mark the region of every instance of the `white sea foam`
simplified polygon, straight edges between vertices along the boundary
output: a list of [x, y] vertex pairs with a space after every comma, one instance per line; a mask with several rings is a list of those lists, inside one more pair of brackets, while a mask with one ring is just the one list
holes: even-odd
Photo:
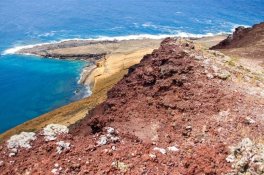
[[26, 48], [30, 48], [35, 46], [33, 45], [28, 45], [26, 46], [19, 46], [11, 48], [8, 49], [2, 52], [2, 55], [13, 54], [17, 52], [22, 49]]
[[1, 53], [3, 55], [14, 54], [23, 49], [34, 48], [32, 47], [39, 46], [48, 44], [57, 43], [55, 42], [50, 42], [48, 43], [41, 43], [37, 44], [29, 45], [16, 46], [12, 48], [7, 49]]
[[84, 39], [78, 38], [66, 39], [58, 41], [53, 41], [46, 43], [42, 43], [31, 45], [16, 46], [12, 48], [7, 49], [1, 53], [3, 54], [1, 55], [15, 54], [19, 52], [20, 50], [25, 49], [32, 48], [38, 46], [46, 45], [51, 44], [61, 43], [61, 42], [77, 40], [80, 41], [90, 40], [95, 41], [106, 41], [104, 40], [111, 41], [115, 41], [115, 40], [119, 41], [126, 40], [145, 39], [162, 39], [168, 37], [187, 37], [198, 38], [211, 36], [223, 34], [227, 34], [224, 32], [217, 33], [197, 34], [190, 33], [178, 31], [174, 34], [161, 34], [157, 35], [147, 34], [129, 35], [125, 36], [117, 36], [113, 37], [105, 36], [99, 36], [96, 38], [88, 38]]
[[52, 32], [48, 32], [41, 34], [39, 34], [38, 37], [46, 37], [52, 36], [56, 35], [54, 34], [58, 32], [54, 31], [50, 31]]

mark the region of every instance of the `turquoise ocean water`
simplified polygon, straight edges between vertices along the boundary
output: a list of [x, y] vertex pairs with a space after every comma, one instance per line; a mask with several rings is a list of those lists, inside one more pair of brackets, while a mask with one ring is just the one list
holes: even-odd
[[[0, 119], [0, 132], [4, 131], [39, 115], [78, 99], [82, 98], [85, 92], [84, 87], [78, 84], [79, 75], [85, 63], [80, 61], [66, 61], [50, 59], [44, 59], [33, 56], [24, 56], [12, 54], [12, 51], [21, 46], [57, 41], [75, 38], [79, 39], [119, 37], [123, 38], [130, 38], [149, 37], [154, 38], [171, 35], [176, 36], [196, 36], [211, 35], [221, 33], [230, 33], [237, 25], [243, 25], [247, 26], [264, 21], [264, 0], [220, 0], [216, 1], [210, 0], [113, 0], [14, 0], [0, 0], [0, 7]], [[74, 93], [77, 89], [81, 89], [83, 93], [78, 94]]]

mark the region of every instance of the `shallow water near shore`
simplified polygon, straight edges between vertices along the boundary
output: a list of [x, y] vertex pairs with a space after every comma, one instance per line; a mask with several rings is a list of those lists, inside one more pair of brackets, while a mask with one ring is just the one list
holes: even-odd
[[[85, 64], [83, 61], [66, 61], [50, 59], [44, 59], [32, 56], [25, 56], [13, 55], [11, 56], [6, 56], [0, 60], [0, 83], [1, 81], [0, 90], [0, 117], [1, 121], [0, 128], [0, 133], [8, 129], [24, 122], [34, 117], [81, 98], [85, 95], [85, 88], [77, 83], [81, 71]], [[73, 94], [78, 88], [78, 94]]]
[[0, 0], [0, 53], [3, 53], [0, 57], [0, 121], [0, 132], [4, 131], [51, 110], [69, 103], [83, 97], [85, 92], [84, 87], [78, 84], [78, 80], [83, 67], [86, 63], [79, 61], [71, 61], [48, 59], [44, 59], [33, 56], [25, 56], [9, 54], [5, 55], [7, 49], [20, 47], [20, 46], [51, 42], [74, 38], [79, 39], [97, 38], [106, 39], [119, 36], [120, 39], [130, 39], [143, 37], [156, 38], [168, 36], [189, 36], [193, 37], [206, 36], [221, 33], [230, 33], [236, 27], [240, 25], [248, 26], [263, 21], [264, 17], [264, 5], [262, 0], [245, 1], [233, 0], [235, 1], [223, 0], [219, 1], [195, 0], [157, 0], [142, 1], [136, 0], [118, 0], [112, 1], [104, 0], [100, 1], [92, 0], [87, 1], [75, 0], [67, 0], [63, 1], [57, 0], [41, 0], [37, 1], [33, 0], [15, 0], [11, 2], [8, 0]]

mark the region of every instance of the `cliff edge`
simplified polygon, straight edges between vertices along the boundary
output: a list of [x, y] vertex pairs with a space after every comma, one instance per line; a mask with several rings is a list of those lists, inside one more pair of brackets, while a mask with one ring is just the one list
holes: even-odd
[[140, 63], [130, 68], [127, 75], [108, 92], [106, 101], [96, 107], [83, 119], [68, 128], [66, 126], [53, 124], [47, 126], [42, 130], [35, 133], [31, 132], [26, 132], [13, 136], [5, 143], [1, 144], [0, 155], [0, 165], [3, 174], [165, 174], [182, 174], [186, 175], [203, 174], [244, 174], [253, 173], [264, 174], [263, 140], [264, 124], [263, 120], [264, 106], [264, 98], [263, 87], [259, 84], [252, 84], [244, 78], [238, 78], [237, 75], [244, 74], [251, 75], [252, 73], [239, 67], [226, 64], [231, 58], [217, 51], [207, 50], [195, 42], [183, 39], [167, 38], [162, 42], [160, 47], [144, 57]]

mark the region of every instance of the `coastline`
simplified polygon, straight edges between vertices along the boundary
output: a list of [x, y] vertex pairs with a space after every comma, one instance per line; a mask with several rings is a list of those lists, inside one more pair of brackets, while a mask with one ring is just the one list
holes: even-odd
[[[104, 41], [90, 40], [70, 40], [52, 44], [37, 45], [31, 48], [27, 47], [16, 52], [18, 54], [27, 54], [34, 55], [46, 58], [55, 58], [71, 60], [82, 60], [90, 62], [89, 66], [85, 67], [81, 73], [79, 83], [83, 84], [90, 87], [92, 92], [94, 88], [95, 90], [102, 86], [99, 79], [107, 79], [118, 72], [123, 72], [131, 66], [138, 63], [144, 55], [149, 54], [155, 49], [159, 47], [159, 43], [163, 40], [161, 39], [134, 39], [130, 40], [108, 40]], [[98, 86], [96, 89], [94, 86]]]
[[140, 34], [136, 35], [116, 36], [111, 36], [113, 37], [105, 36], [101, 36], [93, 38], [82, 39], [80, 38], [76, 38], [57, 40], [52, 41], [48, 42], [34, 44], [18, 46], [15, 46], [11, 48], [5, 50], [1, 53], [2, 55], [15, 54], [19, 52], [20, 50], [33, 48], [33, 47], [53, 45], [58, 45], [62, 44], [63, 45], [68, 42], [88, 43], [91, 42], [116, 41], [136, 40], [151, 39], [157, 40], [157, 39], [161, 40], [168, 37], [174, 37], [193, 38], [197, 38], [212, 37], [224, 35], [227, 35], [231, 33], [235, 30], [236, 26], [246, 26], [244, 25], [236, 25], [229, 31], [231, 32], [208, 33], [204, 34], [194, 34], [192, 33], [180, 32], [176, 34], [158, 34], [160, 35], [152, 34]]
[[[88, 112], [106, 99], [107, 91], [122, 78], [127, 72], [129, 67], [140, 62], [144, 55], [151, 53], [155, 49], [159, 47], [160, 39], [156, 40], [152, 39], [131, 40], [125, 40], [117, 42], [106, 42], [102, 44], [101, 40], [99, 43], [89, 45], [75, 46], [54, 49], [55, 52], [67, 54], [76, 53], [80, 55], [85, 53], [84, 49], [87, 53], [89, 46], [92, 51], [97, 46], [96, 54], [108, 53], [98, 59], [92, 58], [93, 66], [84, 68], [79, 82], [91, 87], [92, 95], [88, 97], [59, 108], [28, 121], [5, 132], [0, 135], [0, 141], [4, 140], [12, 135], [25, 131], [35, 131], [40, 129], [51, 123], [59, 123], [68, 126], [75, 123], [85, 117]], [[226, 35], [219, 35], [199, 38], [190, 38], [207, 48], [226, 38]], [[113, 52], [106, 52], [110, 50]], [[94, 53], [91, 53], [98, 57]], [[61, 59], [65, 59], [63, 56]]]

